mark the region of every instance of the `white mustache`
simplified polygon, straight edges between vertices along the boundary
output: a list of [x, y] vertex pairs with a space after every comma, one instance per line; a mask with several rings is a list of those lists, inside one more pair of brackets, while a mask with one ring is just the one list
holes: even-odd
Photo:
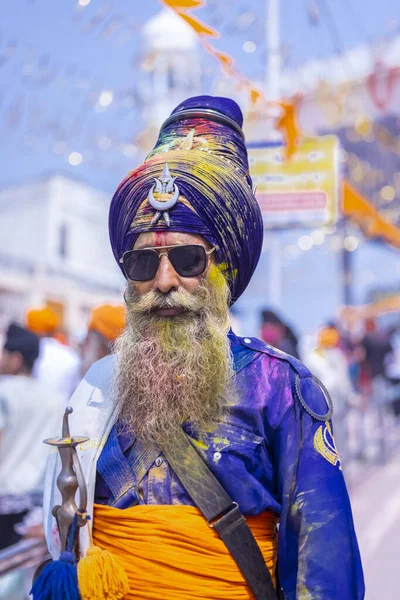
[[204, 307], [204, 294], [197, 293], [193, 294], [183, 291], [175, 291], [165, 294], [159, 292], [151, 291], [140, 297], [133, 295], [132, 299], [127, 299], [127, 305], [129, 309], [136, 313], [142, 313], [149, 314], [159, 309], [168, 308], [173, 308], [196, 313], [200, 312]]

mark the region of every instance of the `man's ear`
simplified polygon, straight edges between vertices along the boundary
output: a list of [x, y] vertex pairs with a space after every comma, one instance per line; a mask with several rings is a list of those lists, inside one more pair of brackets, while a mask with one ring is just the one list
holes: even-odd
[[22, 368], [24, 364], [24, 359], [22, 353], [16, 351], [11, 353], [10, 358], [10, 370], [15, 374], [19, 373]]

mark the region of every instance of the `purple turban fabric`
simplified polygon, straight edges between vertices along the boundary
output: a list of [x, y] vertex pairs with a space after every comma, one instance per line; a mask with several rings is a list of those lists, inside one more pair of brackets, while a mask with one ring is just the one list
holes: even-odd
[[[124, 252], [132, 248], [139, 234], [143, 232], [168, 230], [202, 235], [212, 246], [217, 246], [217, 262], [228, 281], [233, 303], [245, 290], [257, 265], [262, 248], [263, 226], [260, 209], [252, 191], [252, 185], [249, 173], [247, 152], [241, 127], [243, 119], [239, 106], [232, 100], [226, 98], [199, 96], [185, 101], [175, 109], [162, 127], [155, 147], [150, 153], [143, 164], [129, 173], [119, 186], [111, 202], [109, 217], [110, 240], [115, 259], [119, 261]], [[151, 224], [156, 211], [149, 203], [148, 194], [155, 182], [155, 178], [160, 178], [166, 162], [180, 194], [179, 199], [175, 206], [169, 210], [170, 226], [162, 218]]]

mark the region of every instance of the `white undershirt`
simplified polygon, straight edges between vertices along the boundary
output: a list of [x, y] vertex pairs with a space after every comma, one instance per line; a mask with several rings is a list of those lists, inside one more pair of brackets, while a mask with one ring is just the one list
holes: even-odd
[[75, 351], [52, 338], [42, 338], [40, 341], [40, 352], [39, 357], [35, 363], [33, 371], [33, 377], [50, 386], [57, 390], [64, 395], [65, 402], [67, 402], [78, 385], [80, 380], [80, 361], [78, 355]]
[[61, 431], [60, 426], [65, 403], [62, 395], [40, 381], [24, 376], [2, 376], [0, 380], [0, 498], [9, 495], [21, 496], [25, 494], [40, 492], [43, 487], [43, 480], [46, 460], [49, 452], [49, 446], [43, 444], [43, 439], [50, 437], [58, 437]]

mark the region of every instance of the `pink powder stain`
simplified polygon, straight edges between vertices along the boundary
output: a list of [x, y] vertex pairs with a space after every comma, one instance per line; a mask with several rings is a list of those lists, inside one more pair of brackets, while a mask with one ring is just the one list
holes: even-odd
[[155, 232], [155, 247], [159, 247], [165, 245], [164, 242], [165, 233], [160, 231], [156, 231], [158, 232]]

